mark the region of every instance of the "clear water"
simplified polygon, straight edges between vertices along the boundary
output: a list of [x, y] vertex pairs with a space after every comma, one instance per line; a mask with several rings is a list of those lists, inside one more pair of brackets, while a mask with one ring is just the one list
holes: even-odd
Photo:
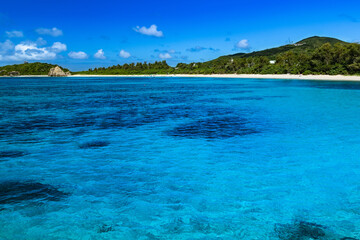
[[0, 239], [255, 239], [341, 239], [360, 238], [360, 84], [339, 82], [241, 79], [185, 78], [0, 78]]

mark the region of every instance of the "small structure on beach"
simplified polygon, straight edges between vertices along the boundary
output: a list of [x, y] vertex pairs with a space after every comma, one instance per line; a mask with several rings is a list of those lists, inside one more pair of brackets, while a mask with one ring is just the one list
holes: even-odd
[[55, 67], [50, 69], [49, 74], [48, 72], [48, 76], [53, 77], [61, 77], [70, 76], [71, 74], [70, 72], [66, 72], [66, 73], [58, 66]]
[[292, 45], [296, 46], [301, 46], [307, 44], [305, 43], [296, 43]]

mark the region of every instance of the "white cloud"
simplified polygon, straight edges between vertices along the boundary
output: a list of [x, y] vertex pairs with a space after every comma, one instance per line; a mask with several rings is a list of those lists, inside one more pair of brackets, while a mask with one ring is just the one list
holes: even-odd
[[64, 51], [66, 51], [67, 48], [65, 44], [59, 42], [55, 42], [52, 46], [46, 47], [39, 47], [47, 42], [40, 38], [35, 42], [29, 41], [24, 41], [16, 45], [13, 44], [10, 40], [6, 40], [6, 41], [2, 43], [0, 41], [0, 60], [7, 61], [14, 61], [37, 60], [49, 60], [57, 58], [57, 53]]
[[123, 50], [121, 50], [119, 54], [120, 57], [124, 58], [128, 58], [132, 55], [130, 53]]
[[44, 60], [53, 59], [56, 57], [56, 53], [51, 52], [45, 48], [38, 48], [36, 44], [34, 43], [21, 43], [15, 46], [15, 54], [14, 58], [16, 59], [23, 60]]
[[40, 28], [36, 29], [36, 32], [41, 35], [49, 35], [55, 37], [62, 36], [63, 34], [62, 30], [59, 29], [55, 27], [54, 27], [50, 29], [44, 28]]
[[162, 31], [158, 31], [156, 25], [152, 25], [148, 28], [144, 27], [146, 26], [141, 27], [137, 26], [138, 27], [134, 28], [135, 31], [144, 35], [159, 37], [163, 37], [164, 36]]
[[71, 52], [67, 55], [71, 58], [76, 59], [87, 59], [88, 57], [88, 55], [84, 52], [81, 51], [77, 52], [72, 52], [74, 51]]
[[40, 37], [36, 40], [36, 44], [39, 46], [42, 46], [47, 44], [47, 41], [45, 40], [41, 37]]
[[14, 31], [6, 31], [6, 33], [9, 38], [22, 37], [24, 36], [22, 31], [12, 30]]
[[52, 51], [58, 53], [64, 51], [68, 50], [67, 49], [67, 48], [66, 44], [64, 44], [60, 42], [54, 42], [51, 48]]
[[235, 47], [241, 49], [249, 49], [249, 44], [247, 39], [242, 39], [244, 40], [241, 40], [237, 43], [236, 43]]
[[168, 53], [160, 53], [159, 56], [159, 58], [164, 59], [170, 59], [173, 57]]
[[220, 50], [218, 49], [216, 49], [212, 47], [211, 47], [196, 46], [191, 48], [186, 49], [186, 51], [193, 52], [200, 52], [206, 50], [212, 51], [216, 52]]
[[0, 55], [3, 55], [9, 53], [9, 51], [13, 50], [14, 49], [14, 45], [10, 40], [6, 40], [6, 41], [2, 43], [0, 41]]
[[2, 55], [0, 56], [0, 60], [16, 61], [33, 60], [48, 60], [53, 59], [56, 57], [56, 53], [50, 51], [46, 48], [41, 48], [37, 47], [37, 44], [33, 42], [23, 42], [21, 43], [16, 45], [13, 50], [14, 50], [13, 54], [9, 55]]
[[106, 59], [106, 57], [105, 57], [103, 49], [99, 49], [94, 55], [95, 58], [100, 59]]

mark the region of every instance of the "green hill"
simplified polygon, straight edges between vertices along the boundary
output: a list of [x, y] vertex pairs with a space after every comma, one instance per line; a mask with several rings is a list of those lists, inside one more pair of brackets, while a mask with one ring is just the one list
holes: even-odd
[[334, 44], [339, 43], [347, 43], [343, 41], [335, 38], [326, 37], [322, 37], [314, 36], [315, 37], [310, 37], [302, 40], [296, 43], [299, 44], [305, 44], [314, 48], [319, 47], [326, 43]]
[[248, 53], [241, 53], [230, 55], [222, 56], [216, 59], [206, 62], [200, 63], [178, 64], [174, 72], [177, 73], [186, 73], [209, 74], [215, 73], [222, 74], [230, 73], [247, 74], [285, 74], [289, 73], [294, 74], [328, 74], [332, 75], [339, 74], [349, 75], [356, 74], [360, 74], [360, 44], [354, 43], [349, 43], [333, 38], [315, 36], [304, 39], [294, 44], [290, 44], [274, 48]]
[[[26, 63], [20, 64], [8, 65], [0, 67], [0, 75], [7, 75], [11, 72], [15, 71], [20, 73], [20, 75], [47, 75], [50, 69], [57, 66], [57, 65], [50, 64], [46, 63], [35, 62], [33, 63]], [[66, 72], [70, 70], [60, 67]]]
[[223, 58], [227, 58], [242, 57], [240, 58], [249, 57], [258, 57], [263, 56], [270, 57], [274, 57], [279, 54], [292, 50], [292, 51], [297, 52], [311, 51], [321, 46], [326, 43], [331, 43], [329, 44], [333, 45], [337, 43], [343, 44], [347, 43], [338, 39], [326, 37], [321, 37], [315, 36], [313, 37], [307, 38], [293, 44], [290, 44], [274, 48], [248, 53], [239, 53], [220, 57], [220, 59]]

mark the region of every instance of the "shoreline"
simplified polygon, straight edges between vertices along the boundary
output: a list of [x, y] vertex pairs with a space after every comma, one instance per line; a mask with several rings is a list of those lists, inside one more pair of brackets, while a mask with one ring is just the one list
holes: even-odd
[[118, 77], [182, 77], [205, 78], [228, 78], [251, 79], [272, 79], [295, 80], [313, 80], [334, 81], [360, 81], [360, 76], [333, 75], [304, 75], [282, 74], [212, 74], [208, 75], [200, 74], [176, 74], [162, 75], [164, 74], [156, 75], [82, 75], [73, 75], [71, 76], [78, 77]]
[[[272, 79], [295, 80], [312, 80], [333, 81], [360, 81], [360, 76], [331, 75], [304, 75], [282, 74], [212, 74], [208, 75], [200, 74], [173, 74], [165, 75], [167, 74], [151, 75], [88, 75], [76, 74], [67, 77], [120, 77], [118, 78], [127, 77], [146, 77], [150, 78], [157, 77], [182, 77], [205, 78], [228, 78], [251, 79]], [[45, 78], [49, 76], [45, 75], [22, 75], [14, 77], [43, 77]], [[10, 77], [8, 76], [0, 76], [3, 77]]]

